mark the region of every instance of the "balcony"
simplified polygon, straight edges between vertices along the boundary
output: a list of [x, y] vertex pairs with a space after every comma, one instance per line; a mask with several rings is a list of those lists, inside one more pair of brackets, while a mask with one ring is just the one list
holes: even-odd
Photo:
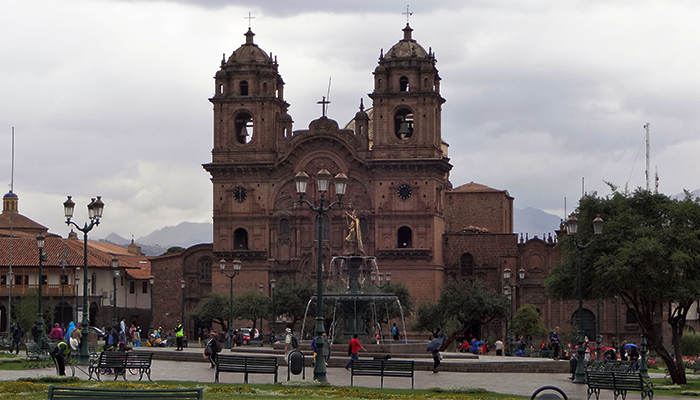
[[[42, 297], [60, 297], [62, 292], [61, 284], [50, 284], [48, 285], [42, 285]], [[38, 290], [38, 285], [13, 285], [12, 290], [12, 296], [25, 296], [33, 291]], [[63, 292], [64, 296], [75, 296], [75, 285], [63, 285]], [[4, 286], [0, 286], [0, 297], [4, 297], [9, 296], [9, 286], [2, 285]]]

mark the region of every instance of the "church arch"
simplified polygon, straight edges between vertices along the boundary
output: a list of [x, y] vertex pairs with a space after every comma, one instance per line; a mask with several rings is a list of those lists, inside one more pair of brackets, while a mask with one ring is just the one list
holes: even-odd
[[233, 239], [234, 246], [234, 250], [248, 250], [248, 234], [246, 230], [242, 228], [239, 228], [234, 231], [234, 241]]
[[402, 92], [408, 92], [409, 90], [409, 79], [405, 76], [401, 76], [399, 80], [399, 90]]
[[473, 256], [469, 253], [463, 253], [460, 257], [460, 274], [463, 276], [470, 276], [474, 274], [474, 261]]
[[243, 96], [248, 96], [249, 92], [249, 89], [248, 82], [244, 80], [239, 83], [240, 95]]
[[253, 118], [249, 113], [245, 112], [239, 112], [234, 119], [235, 131], [235, 139], [237, 143], [244, 144], [250, 143], [253, 137], [254, 129]]
[[412, 231], [408, 226], [403, 226], [398, 229], [397, 234], [397, 248], [412, 248]]
[[395, 112], [394, 117], [395, 125], [394, 129], [396, 137], [399, 139], [407, 139], [411, 137], [413, 133], [413, 129], [414, 117], [413, 113], [410, 109], [406, 108], [401, 108]]
[[[581, 313], [583, 321], [582, 320], [583, 331], [584, 335], [588, 337], [589, 340], [595, 341], [596, 329], [596, 318], [595, 314], [591, 311], [584, 308]], [[571, 321], [573, 330], [575, 333], [578, 329], [578, 309], [572, 314]]]

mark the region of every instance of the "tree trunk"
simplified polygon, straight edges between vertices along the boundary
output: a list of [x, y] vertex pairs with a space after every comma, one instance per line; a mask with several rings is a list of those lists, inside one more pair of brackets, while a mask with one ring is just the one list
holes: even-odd
[[450, 336], [446, 338], [446, 339], [440, 347], [438, 350], [443, 351], [448, 348], [449, 345], [456, 340], [457, 336], [462, 335], [468, 330], [470, 329], [472, 325], [471, 324], [460, 330], [454, 331]]

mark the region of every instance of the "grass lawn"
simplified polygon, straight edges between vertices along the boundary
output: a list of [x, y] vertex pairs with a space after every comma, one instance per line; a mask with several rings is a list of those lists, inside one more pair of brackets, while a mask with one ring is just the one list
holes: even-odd
[[5, 382], [0, 382], [0, 399], [47, 399], [48, 385], [53, 384], [57, 386], [84, 386], [114, 389], [164, 388], [182, 388], [205, 387], [204, 400], [232, 399], [235, 395], [235, 399], [312, 400], [334, 399], [332, 400], [354, 399], [422, 400], [433, 399], [458, 400], [505, 400], [509, 399], [520, 400], [527, 398], [487, 392], [480, 389], [461, 387], [450, 391], [444, 390], [379, 389], [373, 388], [333, 386], [281, 385], [259, 385], [219, 384], [171, 381], [145, 382], [87, 382], [71, 378], [61, 379], [57, 377], [49, 377], [23, 381]]

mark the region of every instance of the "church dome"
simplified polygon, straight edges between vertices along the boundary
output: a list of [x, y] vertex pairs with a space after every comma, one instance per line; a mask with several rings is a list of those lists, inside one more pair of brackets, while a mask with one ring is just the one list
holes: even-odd
[[412, 33], [413, 29], [407, 24], [403, 30], [404, 34], [404, 38], [397, 43], [386, 53], [385, 58], [389, 59], [391, 58], [420, 57], [424, 58], [429, 55], [422, 46], [412, 39]]
[[234, 65], [237, 63], [271, 63], [273, 62], [272, 58], [261, 49], [253, 42], [253, 38], [255, 35], [250, 28], [249, 28], [245, 35], [246, 37], [246, 43], [236, 50], [227, 61], [226, 65]]

